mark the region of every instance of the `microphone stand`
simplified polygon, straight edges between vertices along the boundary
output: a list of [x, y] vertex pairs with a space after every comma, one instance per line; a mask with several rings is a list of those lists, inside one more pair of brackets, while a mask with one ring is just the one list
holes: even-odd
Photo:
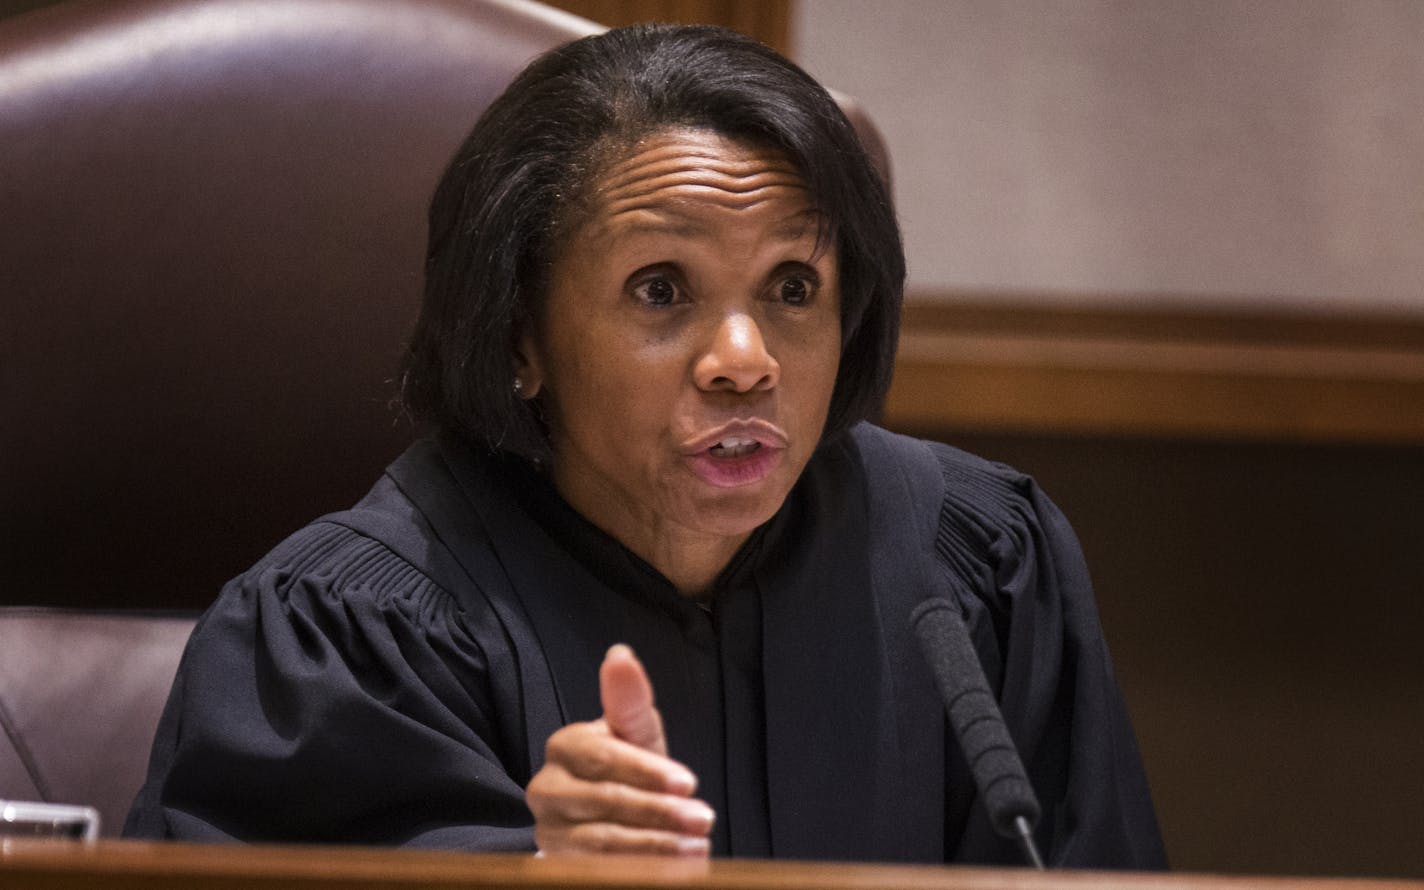
[[1040, 816], [1040, 806], [982, 670], [957, 603], [936, 595], [920, 603], [911, 613], [910, 622], [947, 709], [950, 723], [973, 775], [993, 827], [1002, 836], [1019, 844], [1028, 863], [1041, 871], [1045, 867], [1031, 834]]

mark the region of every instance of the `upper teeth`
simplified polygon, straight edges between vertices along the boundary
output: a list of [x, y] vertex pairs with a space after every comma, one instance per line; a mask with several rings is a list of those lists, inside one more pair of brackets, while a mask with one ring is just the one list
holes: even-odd
[[755, 440], [747, 438], [729, 437], [711, 446], [711, 451], [734, 457], [749, 453], [759, 447], [759, 443]]

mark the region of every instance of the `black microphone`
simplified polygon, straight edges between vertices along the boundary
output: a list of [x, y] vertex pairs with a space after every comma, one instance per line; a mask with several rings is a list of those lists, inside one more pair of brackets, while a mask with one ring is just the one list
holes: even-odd
[[1039, 804], [983, 672], [958, 605], [943, 597], [930, 597], [918, 605], [910, 615], [911, 624], [947, 708], [950, 723], [972, 773], [993, 827], [1002, 836], [1018, 842], [1034, 868], [1045, 868], [1031, 833], [1040, 816]]

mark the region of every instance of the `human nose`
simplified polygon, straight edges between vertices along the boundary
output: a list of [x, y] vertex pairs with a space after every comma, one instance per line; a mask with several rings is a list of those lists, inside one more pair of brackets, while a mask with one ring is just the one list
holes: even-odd
[[721, 319], [709, 347], [699, 359], [695, 371], [697, 385], [704, 390], [722, 390], [742, 393], [774, 388], [779, 379], [779, 364], [767, 349], [758, 324], [748, 314], [738, 312]]

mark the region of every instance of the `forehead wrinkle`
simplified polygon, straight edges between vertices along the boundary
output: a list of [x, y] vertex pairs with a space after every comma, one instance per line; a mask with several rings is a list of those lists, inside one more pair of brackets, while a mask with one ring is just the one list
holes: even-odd
[[748, 194], [780, 187], [805, 192], [804, 180], [793, 170], [768, 169], [763, 165], [751, 165], [738, 172], [700, 168], [690, 168], [679, 165], [665, 168], [643, 171], [612, 181], [606, 181], [595, 193], [605, 201], [611, 203], [621, 200], [644, 197], [662, 191], [691, 191], [723, 192], [734, 195]]
[[810, 204], [809, 188], [799, 170], [779, 151], [753, 146], [701, 132], [663, 134], [610, 161], [589, 192], [591, 216], [585, 220], [589, 234], [615, 238], [640, 235], [696, 236], [718, 228], [718, 223], [706, 214], [722, 211], [744, 212], [782, 201], [790, 211], [768, 223], [765, 234], [779, 241], [796, 241], [814, 232], [820, 242], [820, 216]]
[[617, 191], [641, 180], [656, 181], [680, 174], [690, 178], [706, 180], [721, 179], [732, 182], [776, 174], [801, 182], [799, 171], [781, 153], [744, 151], [741, 157], [729, 158], [723, 153], [701, 147], [678, 144], [653, 146], [611, 165], [596, 186], [596, 192]]
[[671, 181], [623, 194], [605, 195], [602, 204], [605, 213], [611, 216], [642, 209], [654, 210], [692, 217], [698, 205], [708, 205], [733, 210], [745, 210], [770, 201], [804, 199], [805, 189], [797, 182], [776, 181], [759, 183], [749, 183], [740, 188], [730, 188], [723, 184], [710, 184], [699, 182]]
[[598, 191], [610, 191], [626, 188], [641, 181], [653, 181], [680, 176], [696, 179], [710, 180], [719, 179], [731, 182], [773, 176], [800, 182], [801, 176], [794, 166], [786, 163], [769, 163], [758, 160], [728, 162], [719, 158], [702, 159], [685, 156], [648, 162], [623, 170], [610, 170], [598, 186]]
[[[652, 177], [628, 177], [622, 183], [604, 188], [598, 196], [601, 212], [609, 218], [632, 212], [642, 211], [693, 218], [699, 207], [711, 206], [735, 211], [746, 210], [771, 201], [791, 201], [806, 204], [807, 189], [801, 177], [792, 171], [768, 170], [757, 164], [747, 175], [732, 177], [702, 169], [690, 169], [680, 165]], [[808, 207], [792, 216], [799, 217], [810, 211]]]

